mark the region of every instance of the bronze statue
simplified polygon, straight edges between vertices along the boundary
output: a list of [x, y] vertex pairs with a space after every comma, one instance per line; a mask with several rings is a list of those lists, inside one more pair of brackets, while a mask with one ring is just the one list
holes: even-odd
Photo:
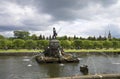
[[35, 57], [37, 62], [40, 63], [63, 63], [68, 62], [66, 63], [77, 62], [75, 63], [79, 62], [79, 59], [70, 54], [65, 54], [63, 49], [60, 45], [59, 39], [58, 41], [56, 38], [57, 34], [55, 28], [53, 28], [53, 35], [51, 40], [49, 40], [49, 44], [47, 48], [46, 46], [46, 48], [43, 52], [42, 54], [38, 55]]
[[53, 34], [52, 39], [56, 39], [57, 34], [55, 28], [53, 28]]

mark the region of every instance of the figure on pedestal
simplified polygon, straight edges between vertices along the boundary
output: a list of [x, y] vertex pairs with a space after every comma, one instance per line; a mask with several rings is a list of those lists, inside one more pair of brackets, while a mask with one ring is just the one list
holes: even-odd
[[57, 33], [56, 34], [56, 30], [57, 29], [53, 28], [53, 34], [52, 39], [56, 39]]
[[57, 29], [53, 28], [53, 35], [51, 40], [49, 40], [49, 44], [45, 50], [44, 51], [42, 55], [40, 55], [36, 56], [36, 61], [39, 63], [66, 63], [75, 62], [79, 62], [79, 60], [75, 57], [74, 57], [70, 54], [65, 54], [62, 47], [61, 48], [59, 40], [56, 39], [57, 33], [56, 34], [56, 30]]

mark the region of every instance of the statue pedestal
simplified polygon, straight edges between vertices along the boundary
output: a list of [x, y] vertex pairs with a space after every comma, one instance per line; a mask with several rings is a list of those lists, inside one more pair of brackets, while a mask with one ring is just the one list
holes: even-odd
[[55, 28], [53, 28], [53, 35], [52, 40], [49, 41], [49, 45], [44, 51], [42, 55], [40, 55], [36, 56], [36, 61], [39, 63], [62, 63], [67, 62], [65, 63], [75, 62], [79, 62], [79, 59], [74, 57], [73, 56], [69, 54], [65, 54], [61, 46], [60, 45], [59, 40], [56, 40], [57, 33], [56, 32]]
[[74, 62], [75, 63], [79, 62], [78, 58], [73, 57], [71, 54], [66, 54], [64, 53], [62, 48], [61, 48], [58, 40], [50, 40], [49, 42], [49, 46], [47, 47], [43, 53], [43, 55], [40, 55], [36, 56], [36, 61], [39, 63], [70, 63]]

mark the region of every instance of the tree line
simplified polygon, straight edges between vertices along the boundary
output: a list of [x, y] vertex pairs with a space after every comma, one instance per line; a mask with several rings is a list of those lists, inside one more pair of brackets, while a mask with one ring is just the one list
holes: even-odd
[[[49, 40], [53, 39], [50, 37], [52, 36], [46, 37], [45, 36], [40, 34], [39, 36], [35, 35], [36, 34], [30, 35], [30, 33], [26, 31], [14, 31], [14, 37], [11, 37], [7, 38], [1, 35], [0, 36], [0, 49], [6, 49], [4, 50], [11, 49], [44, 49], [49, 44]], [[93, 37], [84, 38], [80, 37], [75, 37], [77, 36], [71, 37], [64, 36], [60, 37], [57, 37], [57, 38], [60, 42], [61, 46], [66, 49], [100, 49], [107, 48], [105, 49], [113, 48], [115, 49], [120, 48], [120, 39], [118, 38], [106, 39], [108, 38], [100, 36], [96, 38], [95, 36]]]

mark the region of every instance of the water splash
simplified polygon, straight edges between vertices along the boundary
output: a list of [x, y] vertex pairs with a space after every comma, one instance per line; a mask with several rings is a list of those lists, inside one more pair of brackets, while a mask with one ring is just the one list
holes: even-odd
[[78, 60], [84, 60], [82, 58], [78, 58]]
[[113, 61], [110, 56], [104, 53], [100, 52], [102, 54], [108, 58], [111, 63], [113, 63]]
[[23, 61], [30, 61], [30, 59], [23, 59]]
[[97, 69], [95, 63], [95, 62], [92, 56], [91, 57], [89, 52], [86, 54], [90, 57], [87, 59], [87, 64], [91, 59], [93, 66], [95, 75], [97, 75]]
[[111, 63], [113, 64], [120, 65], [120, 63]]
[[26, 66], [30, 67], [33, 65], [29, 64]]
[[62, 64], [61, 62], [60, 66], [64, 66], [63, 62]]
[[93, 64], [95, 74], [97, 74], [97, 69], [94, 61], [92, 57], [90, 57], [91, 60]]

